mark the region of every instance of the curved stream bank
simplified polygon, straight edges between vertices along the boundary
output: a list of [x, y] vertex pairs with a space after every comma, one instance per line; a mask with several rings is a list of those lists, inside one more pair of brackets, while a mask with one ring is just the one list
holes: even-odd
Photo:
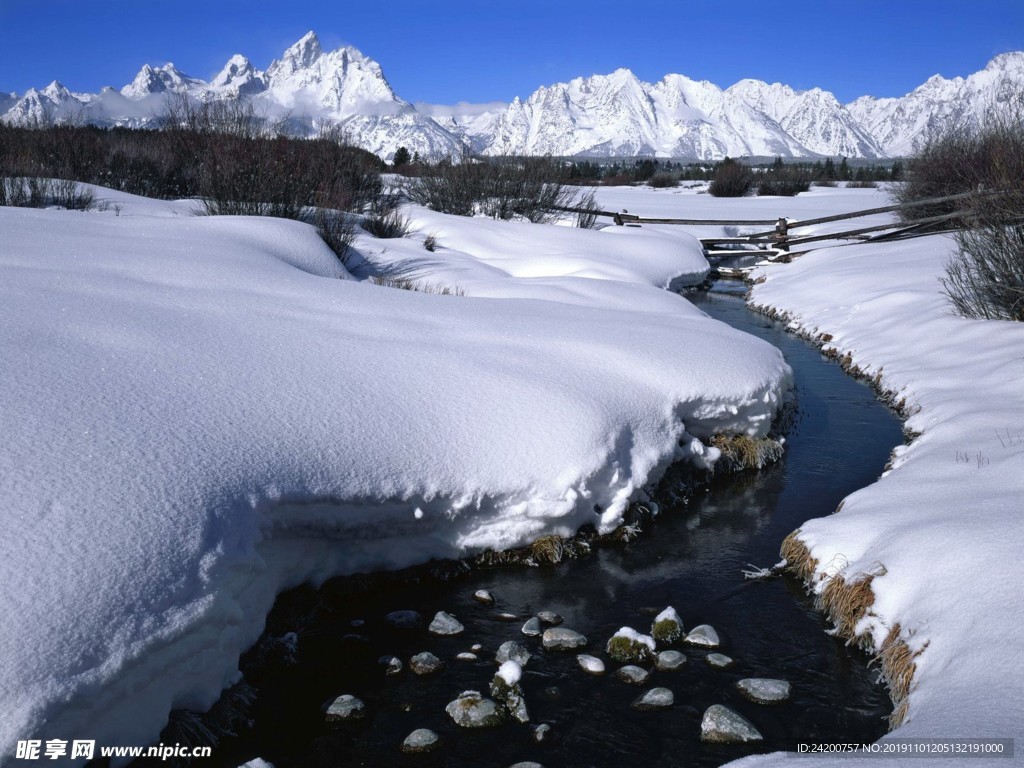
[[[788, 434], [786, 458], [769, 470], [726, 479], [679, 508], [665, 510], [636, 542], [555, 566], [477, 570], [448, 582], [372, 586], [354, 593], [331, 584], [318, 591], [301, 588], [281, 597], [268, 620], [267, 638], [296, 633], [297, 642], [261, 643], [270, 663], [253, 664], [248, 679], [255, 697], [232, 727], [239, 737], [224, 739], [204, 765], [236, 766], [258, 755], [279, 768], [358, 765], [505, 766], [528, 759], [549, 766], [715, 766], [747, 754], [787, 749], [805, 741], [872, 741], [884, 734], [891, 703], [867, 657], [825, 634], [827, 627], [797, 583], [789, 580], [745, 581], [741, 572], [749, 562], [762, 567], [777, 562], [780, 541], [805, 520], [830, 513], [845, 495], [876, 480], [902, 434], [900, 422], [869, 390], [775, 322], [749, 311], [739, 296], [714, 292], [693, 298], [710, 315], [779, 346], [796, 373], [798, 407]], [[604, 643], [623, 625], [648, 633], [655, 613], [674, 605], [687, 629], [707, 622], [722, 636], [719, 651], [736, 660], [728, 670], [710, 667], [706, 650], [678, 645], [689, 659], [679, 671], [656, 671], [642, 688], [618, 680]], [[445, 705], [467, 688], [486, 692], [495, 671], [494, 652], [505, 640], [518, 640], [533, 653], [521, 679], [531, 723], [509, 723], [490, 729], [461, 729], [445, 714]], [[572, 653], [552, 654], [519, 630], [525, 620], [541, 610], [555, 612], [590, 640], [585, 652], [604, 658], [609, 671], [601, 677], [584, 674]], [[700, 717], [712, 704], [725, 704], [747, 717], [766, 738], [755, 746], [713, 745], [700, 742]], [[746, 701], [734, 685], [747, 677], [781, 678], [792, 684], [792, 700], [771, 707]], [[346, 692], [366, 702], [366, 717], [352, 724], [327, 725], [320, 707]], [[440, 735], [441, 747], [428, 755], [407, 755], [400, 751], [401, 742], [416, 728], [428, 728]], [[630, 706], [639, 694], [656, 685], [672, 689], [676, 703], [666, 711], [640, 712]], [[436, 610], [454, 614], [466, 629], [454, 637], [435, 637], [425, 630]], [[408, 670], [409, 657], [428, 650], [445, 662], [443, 671], [421, 677]], [[395, 629], [383, 617], [395, 610], [416, 610], [425, 620], [418, 629]], [[394, 654], [406, 664], [400, 674], [387, 676], [377, 659]], [[476, 603], [471, 595], [484, 588], [497, 599], [493, 608]], [[455, 658], [475, 644], [482, 646], [475, 661]], [[537, 744], [534, 727], [549, 724], [549, 738]]]

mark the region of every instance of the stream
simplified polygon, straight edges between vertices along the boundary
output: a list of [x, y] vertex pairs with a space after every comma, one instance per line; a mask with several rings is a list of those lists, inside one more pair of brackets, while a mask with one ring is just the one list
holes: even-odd
[[[886, 732], [891, 703], [868, 656], [833, 639], [800, 586], [788, 578], [746, 581], [741, 572], [749, 564], [766, 567], [778, 561], [780, 541], [805, 520], [832, 513], [845, 495], [876, 480], [902, 435], [900, 421], [870, 390], [775, 322], [747, 310], [740, 296], [717, 290], [691, 297], [706, 313], [780, 347], [796, 374], [797, 403], [783, 461], [767, 470], [730, 477], [647, 523], [638, 540], [553, 566], [478, 569], [443, 582], [427, 578], [411, 584], [370, 584], [366, 589], [302, 588], [281, 596], [267, 621], [268, 636], [297, 633], [295, 659], [262, 665], [249, 679], [257, 694], [245, 713], [252, 725], [223, 740], [203, 766], [236, 766], [258, 755], [279, 768], [334, 766], [463, 766], [505, 768], [521, 760], [552, 766], [715, 766], [748, 754], [794, 748], [799, 741], [861, 742], [875, 740]], [[689, 659], [678, 671], [656, 671], [642, 688], [618, 680], [603, 645], [623, 625], [649, 634], [655, 613], [674, 605], [687, 630], [698, 624], [713, 624], [721, 639], [720, 651], [736, 661], [730, 669], [711, 668], [704, 649], [676, 645]], [[496, 669], [494, 651], [506, 640], [517, 640], [533, 653], [521, 679], [531, 723], [508, 722], [495, 728], [465, 729], [455, 726], [444, 706], [467, 688], [485, 694]], [[523, 621], [542, 610], [555, 612], [590, 641], [585, 651], [606, 660], [607, 674], [592, 677], [578, 667], [575, 653], [544, 652], [539, 639], [520, 632]], [[711, 704], [725, 704], [751, 721], [765, 738], [755, 745], [714, 745], [700, 742], [701, 716]], [[792, 684], [792, 699], [776, 705], [752, 704], [735, 689], [736, 681], [749, 677], [781, 678]], [[355, 723], [325, 724], [322, 706], [345, 692], [365, 701], [367, 715]], [[665, 711], [638, 712], [629, 705], [653, 685], [672, 689], [676, 703]], [[404, 755], [399, 746], [417, 728], [430, 728], [440, 736], [440, 747], [429, 754]], [[434, 637], [425, 626], [441, 610], [454, 614], [466, 628], [459, 636]], [[424, 677], [410, 673], [407, 659], [426, 650], [445, 661], [445, 670]], [[420, 629], [395, 629], [383, 617], [395, 610], [415, 610], [425, 619]], [[385, 675], [378, 657], [393, 653], [406, 664], [401, 674]], [[497, 603], [490, 608], [471, 599], [480, 588], [491, 591]], [[476, 661], [455, 659], [474, 644], [483, 646]], [[546, 740], [536, 743], [534, 728], [542, 722], [551, 726]]]

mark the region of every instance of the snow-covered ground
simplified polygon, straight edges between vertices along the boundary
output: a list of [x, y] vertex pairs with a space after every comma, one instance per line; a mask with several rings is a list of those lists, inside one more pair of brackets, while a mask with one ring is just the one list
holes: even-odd
[[[0, 753], [6, 761], [18, 739], [94, 740], [100, 745], [149, 743], [157, 737], [171, 707], [206, 708], [237, 675], [238, 654], [256, 639], [277, 592], [303, 582], [520, 544], [547, 533], [569, 534], [586, 522], [613, 528], [627, 506], [673, 459], [714, 460], [700, 440], [720, 431], [763, 435], [790, 387], [790, 370], [774, 348], [708, 318], [665, 287], [678, 277], [700, 281], [708, 270], [697, 241], [683, 233], [624, 228], [591, 232], [551, 226], [455, 219], [412, 208], [413, 236], [400, 240], [358, 239], [360, 252], [415, 268], [417, 280], [460, 289], [465, 296], [418, 293], [353, 280], [307, 225], [271, 219], [193, 217], [188, 202], [164, 203], [98, 190], [109, 209], [90, 213], [0, 208], [0, 615]], [[439, 243], [434, 253], [422, 246], [431, 233]]]

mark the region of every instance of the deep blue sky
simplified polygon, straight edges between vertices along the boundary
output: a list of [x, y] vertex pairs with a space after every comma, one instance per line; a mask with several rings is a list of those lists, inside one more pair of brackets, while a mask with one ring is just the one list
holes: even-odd
[[539, 86], [628, 66], [643, 80], [653, 81], [670, 72], [727, 86], [744, 77], [783, 82], [799, 89], [820, 86], [847, 102], [860, 95], [895, 96], [906, 93], [932, 75], [963, 76], [982, 68], [995, 53], [1024, 49], [1024, 0], [801, 0], [794, 2], [731, 0], [546, 0], [478, 1], [334, 0], [330, 2], [290, 2], [286, 0], [0, 0], [0, 90], [17, 92], [58, 79], [74, 91], [92, 91], [129, 82], [143, 63], [161, 64], [171, 59], [185, 73], [208, 80], [234, 52], [245, 54], [261, 69], [308, 30], [315, 30], [327, 49], [350, 43], [379, 62], [398, 95], [408, 100], [438, 103], [504, 101], [526, 96]]

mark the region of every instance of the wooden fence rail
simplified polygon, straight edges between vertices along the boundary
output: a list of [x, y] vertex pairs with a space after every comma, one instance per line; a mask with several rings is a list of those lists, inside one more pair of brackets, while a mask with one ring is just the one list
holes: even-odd
[[[979, 191], [957, 194], [803, 220], [790, 220], [784, 217], [766, 220], [710, 219], [687, 219], [648, 217], [622, 212], [555, 206], [551, 210], [612, 218], [616, 225], [660, 224], [698, 226], [757, 226], [774, 225], [774, 229], [744, 235], [701, 239], [705, 246], [745, 244], [773, 246], [783, 251], [794, 245], [831, 240], [860, 239], [869, 242], [878, 242], [903, 236], [917, 236], [922, 228], [939, 223], [967, 219], [975, 215], [975, 210], [966, 210], [918, 219], [899, 221], [831, 233], [793, 237], [792, 230], [810, 226], [854, 219], [877, 214], [911, 210], [916, 208], [1001, 194], [998, 190]], [[886, 230], [896, 231], [871, 238], [861, 237], [872, 232], [882, 232]]]

